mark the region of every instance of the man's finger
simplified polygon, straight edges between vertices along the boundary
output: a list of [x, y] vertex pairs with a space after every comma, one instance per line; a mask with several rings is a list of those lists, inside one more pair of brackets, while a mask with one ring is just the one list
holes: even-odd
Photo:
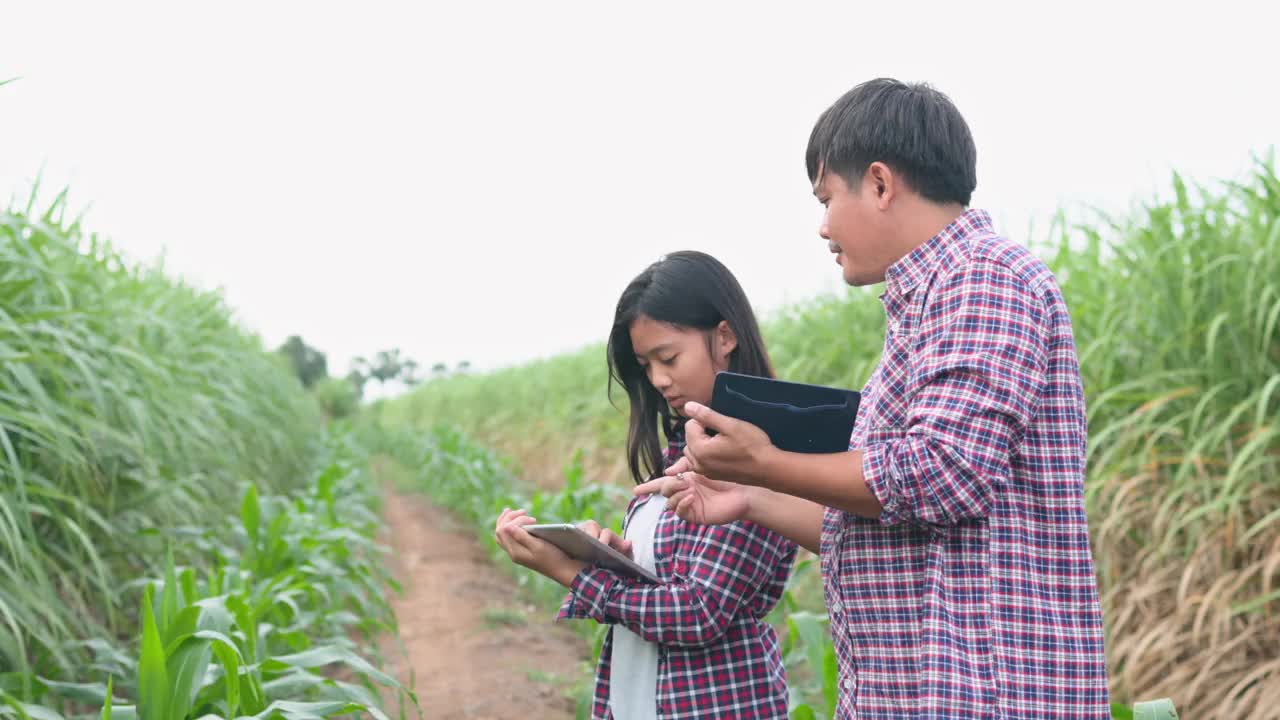
[[688, 490], [683, 490], [673, 494], [667, 499], [666, 505], [666, 509], [674, 511], [685, 498], [692, 495], [692, 491]]
[[[682, 457], [663, 472], [667, 476], [674, 476], [681, 472], [686, 472], [692, 470], [692, 467], [687, 457]], [[651, 481], [641, 486], [648, 485], [656, 481]]]
[[[687, 460], [690, 471], [699, 472], [699, 463], [697, 453], [696, 444], [692, 437], [687, 435], [688, 441], [684, 449], [684, 454], [682, 460]], [[700, 435], [699, 443], [707, 439], [704, 433]], [[686, 425], [686, 434], [688, 431], [688, 426], [697, 424], [692, 421]]]
[[593, 537], [598, 539], [601, 533], [601, 527], [595, 520], [588, 520], [578, 524], [578, 527], [585, 532]]
[[708, 438], [703, 425], [698, 420], [690, 419], [685, 423], [686, 449], [690, 445], [696, 442], [700, 442]]
[[675, 509], [676, 515], [687, 521], [691, 521], [693, 513], [693, 503], [696, 497], [691, 493], [679, 500]]
[[734, 426], [742, 421], [721, 414], [699, 403], [690, 401], [685, 404], [683, 411], [687, 417], [694, 421], [702, 428], [708, 428], [720, 433], [731, 432]]

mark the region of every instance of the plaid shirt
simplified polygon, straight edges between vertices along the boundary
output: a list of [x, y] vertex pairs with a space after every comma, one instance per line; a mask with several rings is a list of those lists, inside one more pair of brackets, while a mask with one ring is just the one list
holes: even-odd
[[[591, 618], [606, 624], [621, 624], [659, 647], [656, 695], [658, 718], [787, 718], [788, 695], [785, 672], [774, 629], [764, 619], [780, 598], [792, 568], [798, 546], [764, 527], [741, 521], [717, 527], [689, 524], [664, 508], [654, 533], [656, 574], [663, 582], [662, 586], [627, 578], [596, 566], [585, 568], [575, 579], [556, 619]], [[592, 720], [606, 720], [612, 717], [608, 706], [613, 628], [609, 629], [600, 653], [592, 710]], [[683, 442], [678, 439], [667, 448], [665, 462], [668, 467], [683, 454]], [[624, 526], [629, 522], [639, 499], [633, 499], [627, 509]]]
[[863, 469], [868, 487], [884, 508], [878, 521], [827, 509], [821, 538], [821, 556], [827, 605], [838, 658], [838, 718], [1109, 718], [1101, 617], [1083, 499], [1086, 441], [1084, 398], [1068, 312], [1051, 272], [1027, 250], [995, 235], [987, 213], [969, 209], [947, 228], [889, 268], [882, 297], [888, 327], [881, 361], [868, 382], [850, 448], [863, 450]]

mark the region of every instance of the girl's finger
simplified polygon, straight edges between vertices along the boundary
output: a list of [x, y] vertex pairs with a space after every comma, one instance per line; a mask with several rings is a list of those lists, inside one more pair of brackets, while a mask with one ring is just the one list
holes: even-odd
[[600, 541], [605, 544], [624, 553], [629, 552], [631, 543], [624, 538], [616, 535], [611, 529], [607, 528], [601, 531]]
[[501, 519], [505, 524], [515, 519], [526, 515], [527, 511], [523, 509], [518, 509], [514, 510], [509, 510], [504, 513]]
[[532, 536], [518, 524], [512, 523], [507, 526], [508, 537], [514, 544], [529, 551], [534, 549], [537, 540]]
[[501, 524], [504, 526], [529, 524], [537, 521], [533, 518], [522, 511], [518, 514], [512, 514], [504, 519]]
[[513, 555], [509, 546], [509, 543], [501, 527], [495, 531], [495, 539], [500, 548], [509, 556]]
[[495, 523], [495, 528], [505, 524], [509, 520], [511, 515], [513, 511], [508, 508], [504, 508], [502, 512], [498, 517]]

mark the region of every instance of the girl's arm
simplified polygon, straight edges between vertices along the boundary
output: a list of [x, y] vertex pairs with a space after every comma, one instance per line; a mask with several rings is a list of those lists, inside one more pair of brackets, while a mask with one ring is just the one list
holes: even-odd
[[591, 618], [603, 623], [621, 624], [649, 642], [685, 646], [703, 646], [721, 637], [740, 608], [776, 573], [789, 574], [797, 545], [757, 524], [737, 521], [731, 524], [711, 526], [686, 525], [678, 531], [685, 536], [677, 545], [672, 581], [659, 585], [624, 577], [595, 565], [583, 567], [569, 582], [570, 591], [556, 619]]

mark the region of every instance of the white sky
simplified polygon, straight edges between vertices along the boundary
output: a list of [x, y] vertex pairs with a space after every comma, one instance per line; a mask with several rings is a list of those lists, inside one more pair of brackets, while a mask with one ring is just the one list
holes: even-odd
[[1025, 242], [1030, 221], [1042, 226], [1058, 206], [1122, 208], [1163, 188], [1174, 168], [1200, 182], [1241, 176], [1251, 157], [1280, 142], [1274, 3], [1025, 3], [1007, 12], [973, 3], [596, 2], [320, 3], [307, 2], [123, 3], [0, 2], [0, 79], [22, 78], [0, 89], [0, 198], [25, 195], [41, 170], [48, 189], [70, 185], [73, 208], [88, 208], [87, 225], [139, 260], [167, 252], [166, 267], [204, 288], [221, 288], [243, 323], [273, 347], [294, 332], [329, 355], [331, 373], [344, 372], [351, 357], [395, 345], [427, 367], [438, 361], [488, 368], [564, 351], [605, 337], [619, 291], [649, 262], [671, 249], [702, 249], [724, 260], [762, 311], [839, 287], [839, 270], [816, 233], [819, 211], [803, 172], [803, 149], [815, 117], [850, 86], [878, 75], [929, 81], [952, 97], [970, 122], [979, 150], [979, 185], [973, 204], [990, 209], [1008, 233]]

